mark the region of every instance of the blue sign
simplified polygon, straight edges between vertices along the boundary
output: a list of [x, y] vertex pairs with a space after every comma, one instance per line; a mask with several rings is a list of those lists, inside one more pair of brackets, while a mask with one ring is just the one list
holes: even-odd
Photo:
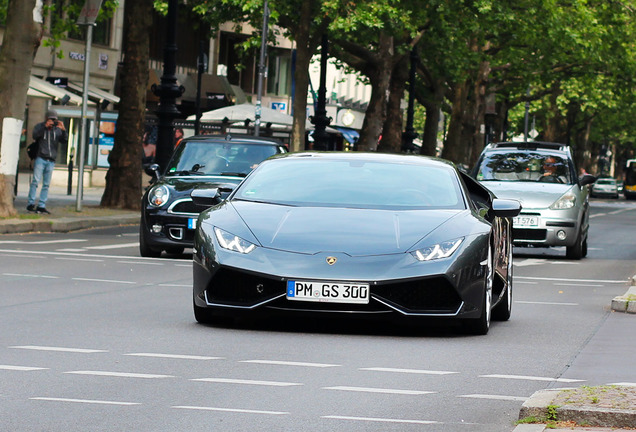
[[287, 108], [287, 103], [285, 102], [271, 102], [271, 108], [278, 111], [285, 113]]

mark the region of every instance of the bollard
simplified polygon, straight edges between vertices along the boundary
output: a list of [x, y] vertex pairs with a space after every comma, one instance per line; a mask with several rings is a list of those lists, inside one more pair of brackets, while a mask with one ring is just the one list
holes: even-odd
[[67, 195], [72, 195], [72, 183], [73, 163], [73, 155], [71, 154], [69, 159], [68, 170], [67, 192]]

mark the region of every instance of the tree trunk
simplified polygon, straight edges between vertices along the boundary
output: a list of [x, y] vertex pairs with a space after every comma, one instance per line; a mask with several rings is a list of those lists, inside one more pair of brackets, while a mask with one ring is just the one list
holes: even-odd
[[146, 99], [146, 92], [149, 70], [149, 42], [152, 17], [153, 0], [137, 0], [125, 2], [124, 19], [125, 37], [123, 51], [124, 59], [120, 77], [121, 83], [121, 97], [118, 109], [119, 113], [113, 148], [108, 158], [110, 166], [106, 176], [106, 186], [101, 201], [102, 206], [135, 210], [139, 210], [142, 192], [141, 181], [141, 163], [143, 154], [142, 141], [144, 126]]
[[13, 205], [15, 184], [18, 164], [20, 139], [23, 129], [24, 116], [28, 89], [34, 56], [40, 44], [42, 33], [42, 3], [35, 0], [9, 0], [7, 8], [6, 27], [2, 47], [0, 51], [0, 117], [2, 121], [0, 125], [0, 217], [14, 217], [17, 213]]
[[461, 163], [463, 160], [465, 149], [462, 145], [462, 138], [464, 127], [463, 123], [465, 115], [467, 98], [466, 96], [469, 86], [467, 81], [454, 86], [452, 101], [452, 106], [447, 136], [442, 153], [442, 157], [456, 163]]
[[368, 71], [362, 71], [369, 79], [371, 83], [372, 89], [370, 100], [365, 115], [358, 143], [358, 151], [375, 151], [381, 134], [386, 116], [386, 107], [389, 89], [389, 85], [393, 62], [393, 38], [383, 32], [380, 34], [376, 60], [373, 64], [368, 65]]
[[422, 144], [420, 151], [420, 155], [437, 156], [437, 151], [439, 124], [441, 117], [441, 108], [445, 97], [444, 88], [444, 84], [431, 79], [431, 82], [427, 89], [429, 93], [426, 97], [423, 93], [419, 93], [417, 99], [424, 107], [426, 111], [426, 115], [422, 140]]
[[386, 110], [387, 115], [384, 124], [382, 135], [382, 139], [376, 151], [386, 153], [399, 153], [402, 151], [403, 129], [403, 113], [401, 105], [404, 95], [409, 72], [409, 55], [404, 55], [401, 60], [396, 63], [392, 71], [389, 86], [389, 97]]
[[476, 81], [474, 86], [473, 103], [473, 108], [471, 112], [471, 121], [473, 132], [471, 138], [471, 144], [470, 151], [467, 158], [464, 162], [471, 166], [475, 164], [485, 144], [485, 126], [486, 96], [487, 82], [491, 69], [489, 61], [482, 61], [479, 68]]

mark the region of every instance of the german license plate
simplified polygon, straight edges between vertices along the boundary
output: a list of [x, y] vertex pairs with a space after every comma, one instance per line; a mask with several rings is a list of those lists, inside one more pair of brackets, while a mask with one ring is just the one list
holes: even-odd
[[539, 226], [539, 216], [518, 216], [514, 218], [513, 219], [513, 227], [517, 228], [520, 227], [535, 227]]
[[369, 285], [362, 283], [297, 280], [289, 280], [287, 283], [287, 299], [292, 300], [320, 302], [365, 304], [369, 304]]
[[188, 221], [188, 229], [196, 229], [197, 221], [197, 219], [195, 218], [189, 218]]

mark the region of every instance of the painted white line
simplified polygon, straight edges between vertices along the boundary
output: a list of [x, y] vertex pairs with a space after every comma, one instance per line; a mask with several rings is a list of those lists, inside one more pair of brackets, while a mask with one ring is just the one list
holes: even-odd
[[83, 239], [61, 239], [59, 240], [33, 241], [4, 240], [0, 242], [0, 244], [12, 244], [33, 245], [53, 244], [60, 243], [85, 242], [89, 240]]
[[61, 249], [56, 249], [56, 251], [61, 252], [82, 252], [86, 250], [82, 248], [63, 248]]
[[331, 364], [315, 363], [299, 362], [287, 361], [265, 360], [244, 360], [240, 363], [252, 363], [261, 364], [276, 365], [293, 366], [310, 367], [323, 368], [334, 367], [338, 367], [341, 365]]
[[491, 375], [481, 375], [478, 377], [485, 378], [494, 378], [511, 379], [524, 380], [537, 381], [560, 382], [570, 383], [579, 382], [584, 382], [584, 380], [558, 378], [540, 377], [530, 376], [508, 375], [504, 375], [495, 374]]
[[140, 243], [136, 242], [135, 242], [130, 243], [114, 244], [108, 245], [92, 246], [88, 246], [83, 249], [90, 250], [101, 250], [116, 249], [121, 248], [138, 247]]
[[77, 353], [98, 353], [109, 352], [105, 350], [92, 349], [70, 348], [61, 347], [43, 346], [36, 346], [28, 345], [26, 346], [11, 346], [8, 348], [21, 349], [33, 350], [46, 351], [66, 352]]
[[224, 408], [212, 407], [190, 406], [174, 406], [171, 408], [178, 409], [196, 410], [213, 411], [228, 412], [241, 413], [254, 414], [277, 415], [288, 415], [291, 414], [287, 412], [271, 411], [258, 410], [240, 409]]
[[332, 387], [323, 387], [323, 389], [330, 390], [348, 391], [355, 392], [377, 393], [390, 394], [414, 395], [418, 395], [433, 394], [438, 392], [428, 391], [422, 391], [410, 390], [398, 389], [376, 388], [361, 387], [341, 386], [334, 386]]
[[32, 367], [21, 366], [5, 365], [0, 365], [0, 370], [24, 371], [48, 370], [48, 368]]
[[117, 263], [135, 265], [147, 265], [162, 266], [162, 264], [161, 263], [151, 262], [143, 262], [125, 261], [117, 261]]
[[140, 403], [124, 402], [113, 401], [101, 400], [94, 400], [74, 399], [64, 398], [42, 397], [34, 397], [29, 399], [32, 400], [51, 401], [77, 403], [92, 404], [114, 405], [125, 406], [140, 405]]
[[174, 376], [170, 375], [149, 374], [133, 373], [112, 372], [102, 371], [69, 371], [63, 373], [68, 374], [74, 374], [81, 375], [100, 376], [112, 377], [135, 378], [156, 379], [169, 378], [174, 378]]
[[579, 306], [579, 303], [572, 303], [552, 302], [548, 302], [528, 301], [514, 301], [514, 303], [519, 304], [530, 304], [547, 305], [568, 306]]
[[633, 210], [632, 208], [623, 208], [625, 209], [621, 209], [610, 212], [609, 214], [614, 215], [619, 214], [623, 212]]
[[501, 395], [496, 395], [476, 394], [471, 394], [467, 395], [461, 395], [457, 397], [466, 398], [484, 399], [495, 400], [503, 400], [516, 401], [520, 401], [524, 402], [529, 398], [525, 397], [511, 396]]
[[456, 374], [460, 372], [444, 371], [423, 370], [409, 369], [388, 368], [378, 367], [371, 367], [369, 368], [361, 368], [358, 370], [368, 371], [387, 372], [404, 373], [417, 374], [440, 375]]
[[439, 424], [441, 423], [436, 421], [416, 420], [401, 419], [379, 418], [361, 417], [343, 416], [339, 416], [332, 415], [328, 416], [322, 416], [321, 418], [329, 419], [344, 420], [362, 421], [373, 422], [396, 423], [421, 424]]
[[191, 268], [192, 266], [192, 264], [177, 264], [174, 266], [179, 267], [186, 267]]
[[54, 279], [58, 279], [61, 277], [55, 276], [46, 275], [26, 274], [7, 273], [3, 273], [3, 276], [9, 276], [24, 277], [35, 278]]
[[605, 285], [595, 284], [582, 284], [564, 283], [554, 283], [555, 286], [563, 286], [582, 287], [602, 287]]
[[221, 357], [200, 356], [190, 355], [178, 355], [172, 354], [150, 353], [129, 353], [123, 355], [132, 356], [146, 357], [159, 358], [177, 359], [196, 360], [213, 360], [224, 359]]
[[[24, 255], [22, 255], [11, 253], [2, 253], [0, 256], [7, 257], [20, 258], [24, 258]], [[43, 256], [31, 255], [29, 258], [38, 259], [44, 259], [48, 257]]]
[[520, 261], [520, 262], [513, 260], [513, 265], [519, 267], [542, 265], [546, 263], [548, 261], [545, 259], [534, 259], [531, 258]]
[[59, 260], [77, 261], [90, 262], [102, 262], [105, 260], [95, 259], [77, 258], [57, 257], [54, 259]]
[[[73, 253], [67, 253], [58, 251], [52, 252], [14, 250], [10, 249], [0, 249], [0, 253], [6, 252], [16, 254], [27, 255], [31, 258], [35, 257], [38, 255], [43, 255], [47, 256], [49, 255], [66, 256], [86, 258], [86, 257], [97, 258], [105, 258], [121, 260], [121, 259], [128, 258], [136, 260], [145, 261], [145, 260], [162, 262], [164, 265], [168, 263], [183, 263], [184, 259], [164, 258], [147, 258], [136, 256], [123, 256], [119, 255], [115, 256], [111, 255], [91, 254], [83, 253], [79, 254]], [[84, 249], [80, 249], [79, 252], [85, 251]]]
[[109, 280], [100, 279], [84, 278], [72, 278], [72, 280], [80, 281], [95, 282], [113, 283], [128, 284], [135, 284], [137, 283], [133, 281], [129, 281]]
[[552, 281], [569, 282], [582, 283], [586, 282], [593, 283], [606, 283], [625, 284], [629, 281], [625, 280], [607, 280], [585, 279], [578, 279], [558, 278], [536, 277], [513, 276], [516, 279], [537, 280], [544, 281]]
[[200, 379], [192, 379], [189, 381], [208, 382], [234, 384], [259, 385], [262, 386], [287, 387], [290, 386], [297, 386], [304, 385], [301, 383], [284, 382], [270, 381], [248, 380], [238, 379], [214, 378], [202, 378]]
[[609, 384], [607, 385], [621, 386], [636, 387], [636, 382], [619, 382], [621, 383], [615, 383]]
[[598, 214], [590, 215], [589, 218], [594, 218], [598, 217], [607, 216], [607, 214], [605, 213], [596, 213]]
[[183, 287], [192, 288], [192, 284], [158, 284], [158, 286], [163, 287]]
[[518, 281], [514, 280], [514, 284], [524, 284], [537, 285], [538, 283], [539, 282], [525, 281]]

